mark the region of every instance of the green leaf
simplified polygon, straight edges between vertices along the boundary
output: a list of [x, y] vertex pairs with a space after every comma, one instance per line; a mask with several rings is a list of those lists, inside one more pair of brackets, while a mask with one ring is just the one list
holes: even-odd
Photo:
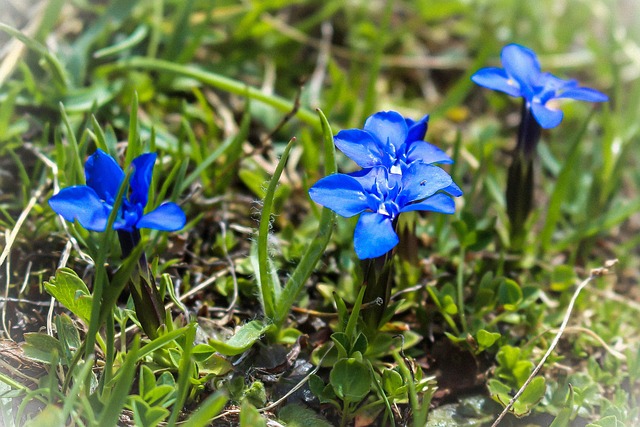
[[569, 427], [572, 418], [574, 413], [574, 394], [573, 387], [569, 384], [569, 394], [566, 403], [549, 427]]
[[[214, 73], [203, 70], [197, 66], [177, 64], [171, 61], [167, 61], [159, 59], [143, 57], [134, 57], [122, 61], [119, 66], [124, 69], [147, 69], [166, 74], [175, 74], [195, 79], [207, 85], [241, 96], [245, 96], [265, 103], [284, 113], [288, 113], [292, 111], [294, 106], [292, 101], [288, 100], [276, 95], [268, 94], [260, 89], [252, 87], [248, 87], [246, 83], [236, 80]], [[320, 124], [316, 116], [310, 111], [305, 108], [299, 108], [296, 113], [296, 117], [309, 125], [313, 126], [317, 129], [320, 129]]]
[[191, 353], [196, 334], [196, 324], [193, 322], [187, 326], [187, 330], [184, 337], [184, 344], [182, 348], [182, 359], [178, 367], [178, 371], [180, 374], [178, 378], [176, 393], [176, 401], [172, 409], [171, 414], [167, 423], [169, 427], [174, 427], [190, 392], [192, 388], [191, 383], [196, 367], [191, 357]]
[[498, 292], [498, 296], [499, 304], [504, 306], [505, 310], [510, 311], [514, 311], [517, 309], [517, 305], [522, 301], [523, 296], [522, 291], [519, 285], [514, 281], [510, 279], [505, 279], [500, 285]]
[[82, 345], [77, 327], [66, 313], [63, 313], [55, 317], [56, 330], [58, 338], [64, 351], [62, 354], [64, 364], [68, 365], [71, 361], [73, 357], [73, 352], [78, 351]]
[[278, 413], [278, 418], [288, 427], [331, 427], [332, 425], [319, 415], [310, 409], [301, 406], [296, 404], [290, 404], [283, 407]]
[[276, 303], [282, 290], [275, 274], [275, 269], [272, 265], [268, 250], [268, 237], [270, 232], [272, 211], [274, 206], [275, 192], [289, 155], [296, 138], [292, 138], [285, 148], [271, 178], [263, 199], [263, 206], [261, 214], [257, 239], [258, 273], [258, 281], [261, 293], [263, 309], [266, 316], [270, 319], [275, 319], [277, 312], [277, 308]]
[[479, 311], [484, 308], [488, 308], [488, 309], [492, 308], [495, 304], [496, 299], [494, 290], [483, 288], [479, 289], [473, 301], [473, 306], [475, 311]]
[[89, 112], [97, 107], [101, 107], [112, 101], [115, 96], [120, 92], [123, 84], [119, 81], [107, 83], [97, 83], [92, 86], [70, 90], [63, 101], [65, 107], [65, 111], [70, 115]]
[[[530, 383], [522, 394], [513, 405], [511, 411], [515, 416], [520, 417], [527, 415], [540, 401], [544, 396], [546, 389], [545, 381], [543, 377], [535, 377]], [[510, 387], [496, 379], [493, 379], [488, 382], [489, 391], [494, 399], [506, 406], [512, 398], [512, 390]]]
[[450, 315], [454, 315], [458, 313], [458, 308], [452, 296], [448, 295], [444, 295], [441, 300], [442, 308], [442, 310], [446, 313]]
[[336, 396], [325, 396], [324, 393], [327, 385], [323, 381], [318, 375], [312, 374], [309, 378], [308, 382], [309, 388], [314, 395], [319, 399], [321, 403], [326, 403], [330, 399]]
[[527, 386], [522, 395], [518, 398], [518, 402], [520, 402], [526, 408], [528, 413], [535, 405], [537, 405], [544, 396], [546, 389], [546, 383], [544, 377], [540, 376], [534, 378]]
[[501, 336], [501, 334], [487, 331], [483, 329], [481, 329], [477, 332], [476, 339], [481, 348], [485, 349], [491, 347]]
[[144, 400], [151, 406], [162, 406], [166, 407], [175, 399], [175, 395], [172, 396], [176, 390], [175, 391], [175, 386], [165, 384], [163, 385], [157, 385], [152, 389], [146, 392], [143, 396]]
[[226, 395], [220, 391], [218, 391], [208, 396], [201, 404], [182, 425], [182, 427], [204, 427], [211, 424], [211, 419], [220, 413], [226, 404], [228, 399]]
[[516, 383], [520, 386], [525, 382], [531, 373], [534, 368], [534, 363], [529, 360], [518, 360], [512, 370], [512, 372], [516, 380]]
[[28, 37], [18, 30], [3, 23], [0, 23], [0, 31], [2, 31], [21, 41], [25, 46], [41, 55], [48, 65], [51, 72], [54, 78], [54, 82], [62, 89], [66, 89], [69, 85], [68, 75], [65, 68], [55, 56], [51, 54], [47, 48], [36, 40]]
[[231, 362], [224, 357], [218, 354], [214, 354], [202, 362], [197, 362], [198, 369], [199, 373], [204, 375], [211, 374], [217, 376], [225, 375], [233, 369]]
[[555, 267], [552, 273], [551, 280], [550, 288], [554, 291], [561, 292], [566, 290], [570, 288], [574, 285], [576, 278], [575, 272], [571, 266], [563, 264]]
[[33, 333], [25, 333], [24, 335], [25, 343], [22, 348], [26, 356], [32, 359], [49, 364], [54, 363], [63, 353], [62, 343], [55, 338], [43, 333], [35, 332]]
[[365, 354], [367, 350], [368, 346], [368, 341], [364, 333], [360, 333], [352, 347], [351, 352], [359, 352], [363, 354]]
[[364, 363], [352, 358], [339, 360], [332, 369], [330, 375], [330, 382], [337, 396], [344, 400], [348, 401], [357, 402], [361, 400], [369, 393], [371, 386], [370, 372], [368, 368]]
[[271, 325], [258, 320], [253, 320], [241, 326], [235, 334], [225, 342], [213, 339], [209, 339], [209, 344], [220, 353], [227, 356], [234, 356], [242, 353], [252, 347], [254, 343], [260, 339], [271, 327]]
[[260, 407], [264, 406], [267, 400], [266, 392], [264, 384], [260, 381], [255, 381], [251, 383], [250, 387], [244, 390], [243, 395], [243, 399], [247, 401], [256, 407]]
[[239, 170], [237, 174], [240, 179], [249, 189], [254, 195], [260, 198], [264, 198], [265, 192], [264, 185], [267, 180], [265, 174], [260, 171], [252, 170], [244, 168]]
[[[317, 232], [286, 284], [277, 302], [277, 312], [274, 322], [279, 329], [287, 317], [291, 308], [307, 281], [312, 272], [323, 255], [331, 237], [335, 220], [336, 214], [328, 208], [323, 208]], [[326, 117], [322, 111], [317, 109], [323, 134], [324, 156], [325, 167], [324, 171], [327, 176], [337, 172], [337, 167], [335, 157], [335, 146], [333, 142], [333, 133]]]
[[397, 371], [393, 369], [384, 369], [382, 373], [382, 385], [385, 392], [389, 397], [393, 397], [401, 395], [406, 393], [406, 387], [402, 378], [402, 375]]
[[333, 295], [336, 307], [336, 311], [338, 315], [338, 325], [336, 325], [336, 331], [343, 331], [346, 327], [348, 320], [348, 311], [345, 303], [343, 299], [339, 296], [337, 292], [333, 292]]
[[156, 381], [155, 376], [151, 368], [146, 365], [142, 364], [140, 368], [139, 383], [139, 393], [142, 397], [146, 395], [156, 387]]
[[158, 349], [163, 347], [170, 342], [176, 340], [180, 339], [189, 331], [189, 325], [181, 328], [165, 333], [154, 339], [145, 345], [140, 349], [139, 357], [141, 358], [152, 353]]
[[553, 234], [556, 229], [557, 223], [561, 220], [563, 212], [562, 205], [568, 197], [571, 191], [571, 187], [574, 183], [573, 178], [576, 166], [579, 164], [580, 143], [588, 127], [591, 118], [590, 114], [582, 126], [574, 133], [574, 137], [565, 156], [565, 161], [562, 169], [556, 180], [556, 182], [548, 202], [545, 223], [538, 237], [541, 246], [543, 251], [549, 248], [552, 242]]
[[110, 46], [96, 50], [93, 54], [93, 57], [97, 59], [115, 55], [123, 51], [130, 49], [143, 41], [147, 35], [148, 31], [148, 27], [141, 24], [127, 37]]
[[504, 345], [506, 346], [502, 346], [496, 356], [496, 358], [501, 368], [512, 370], [516, 365], [520, 357], [521, 352], [520, 348], [508, 345]]
[[266, 427], [266, 422], [265, 420], [254, 406], [247, 402], [244, 402], [241, 407], [240, 414], [240, 427]]
[[210, 356], [214, 354], [216, 350], [215, 348], [209, 345], [205, 344], [197, 344], [192, 350], [192, 355], [197, 362], [201, 362], [207, 360]]
[[135, 375], [135, 365], [139, 358], [139, 339], [135, 338], [133, 344], [127, 353], [122, 366], [118, 369], [116, 378], [114, 376], [114, 386], [105, 402], [105, 407], [98, 419], [100, 425], [109, 426], [116, 425], [126, 401]]
[[80, 277], [72, 270], [68, 268], [61, 268], [56, 272], [56, 276], [48, 282], [44, 282], [45, 290], [65, 307], [86, 323], [88, 323], [90, 318], [91, 312], [92, 297], [86, 285]]
[[133, 410], [134, 420], [136, 425], [154, 427], [164, 420], [170, 413], [167, 409], [150, 404], [144, 400], [139, 396], [131, 396], [131, 406]]
[[333, 341], [338, 352], [338, 358], [346, 358], [349, 356], [351, 347], [349, 337], [343, 332], [336, 332], [331, 335], [331, 340]]
[[43, 409], [33, 418], [24, 424], [24, 427], [56, 426], [65, 426], [65, 420], [62, 409], [54, 404], [50, 404]]
[[624, 427], [624, 424], [622, 422], [618, 421], [616, 416], [615, 415], [611, 415], [602, 418], [599, 420], [593, 423], [588, 424], [586, 427]]

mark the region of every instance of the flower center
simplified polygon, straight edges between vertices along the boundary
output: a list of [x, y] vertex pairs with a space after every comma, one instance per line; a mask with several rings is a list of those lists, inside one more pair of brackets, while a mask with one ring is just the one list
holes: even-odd
[[378, 208], [377, 213], [382, 215], [387, 216], [393, 219], [397, 216], [399, 212], [399, 208], [394, 201], [387, 200], [381, 203]]

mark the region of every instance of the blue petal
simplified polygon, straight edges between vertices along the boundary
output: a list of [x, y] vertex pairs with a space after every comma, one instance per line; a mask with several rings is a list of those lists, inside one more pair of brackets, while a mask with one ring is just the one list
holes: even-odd
[[49, 199], [49, 205], [54, 211], [68, 221], [72, 221], [77, 220], [85, 229], [95, 231], [104, 231], [106, 227], [111, 208], [103, 202], [92, 188], [83, 185], [70, 187], [63, 189]]
[[464, 195], [462, 191], [459, 187], [455, 182], [453, 182], [447, 187], [442, 189], [442, 191], [447, 193], [452, 196], [457, 197]]
[[135, 158], [132, 162], [132, 167], [134, 167], [134, 171], [130, 179], [131, 194], [130, 199], [133, 204], [137, 204], [142, 206], [146, 206], [148, 199], [148, 194], [153, 172], [153, 168], [157, 157], [157, 153], [145, 153]]
[[176, 204], [172, 202], [168, 202], [160, 205], [159, 207], [143, 216], [139, 220], [136, 225], [137, 228], [148, 228], [165, 231], [176, 231], [182, 229], [186, 222], [186, 216], [180, 207]]
[[449, 174], [442, 169], [438, 167], [421, 163], [412, 163], [402, 176], [402, 189], [396, 199], [398, 206], [402, 209], [410, 203], [422, 200], [451, 185], [453, 181]]
[[402, 208], [401, 212], [416, 211], [430, 211], [448, 214], [453, 214], [455, 211], [455, 201], [449, 196], [442, 193], [438, 193], [420, 202], [416, 203], [410, 204]]
[[421, 161], [426, 164], [437, 163], [450, 164], [454, 162], [444, 151], [432, 144], [421, 141], [415, 141], [410, 146], [407, 155], [408, 164], [415, 161]]
[[540, 65], [536, 55], [532, 50], [517, 44], [509, 44], [502, 49], [501, 54], [501, 58], [504, 69], [510, 77], [518, 81], [521, 87], [524, 85], [530, 87], [534, 85], [538, 80], [541, 73]]
[[541, 73], [537, 82], [539, 86], [544, 86], [544, 90], [551, 90], [555, 91], [572, 89], [578, 87], [578, 81], [573, 79], [569, 80], [560, 78], [548, 72], [544, 72], [546, 73]]
[[558, 95], [557, 94], [556, 98], [567, 98], [577, 100], [592, 102], [604, 102], [609, 100], [608, 96], [594, 89], [583, 87], [581, 88], [575, 88], [563, 91]]
[[395, 233], [392, 221], [389, 217], [371, 212], [363, 212], [360, 217], [355, 228], [354, 239], [354, 248], [357, 256], [361, 259], [375, 258], [383, 255], [396, 246], [399, 241], [397, 234]]
[[356, 179], [360, 184], [365, 192], [370, 192], [377, 193], [376, 186], [376, 181], [388, 180], [388, 173], [386, 173], [386, 168], [382, 167], [376, 167], [372, 168], [364, 169], [346, 174]]
[[508, 76], [504, 69], [492, 67], [479, 69], [474, 75], [471, 76], [471, 80], [477, 84], [486, 88], [503, 92], [514, 97], [519, 97], [523, 96], [519, 83]]
[[369, 133], [360, 129], [341, 130], [334, 138], [334, 144], [348, 157], [361, 167], [368, 168], [381, 165], [383, 156], [381, 148], [375, 138]]
[[343, 174], [333, 174], [320, 180], [310, 188], [309, 193], [312, 200], [332, 210], [343, 217], [351, 217], [369, 208], [368, 198], [361, 184], [353, 177]]
[[535, 118], [542, 128], [547, 129], [553, 128], [557, 126], [561, 123], [563, 116], [562, 111], [548, 108], [540, 103], [536, 102], [531, 102], [530, 107]]
[[408, 126], [408, 134], [406, 140], [406, 144], [410, 143], [414, 141], [424, 141], [428, 126], [429, 115], [426, 115], [418, 121], [414, 121], [409, 118], [405, 118], [406, 125]]
[[124, 177], [124, 173], [116, 161], [110, 155], [99, 149], [95, 153], [88, 158], [85, 164], [85, 170], [86, 184], [95, 191], [99, 198], [112, 204], [117, 194]]
[[388, 111], [375, 113], [366, 120], [363, 129], [378, 138], [383, 148], [389, 141], [397, 150], [406, 141], [408, 134], [408, 128], [404, 117], [395, 111]]

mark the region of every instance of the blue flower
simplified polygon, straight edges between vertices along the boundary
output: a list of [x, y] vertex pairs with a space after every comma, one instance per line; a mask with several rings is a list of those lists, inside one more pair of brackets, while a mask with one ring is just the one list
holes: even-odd
[[326, 177], [317, 182], [309, 191], [311, 199], [345, 217], [350, 217], [360, 214], [354, 233], [354, 245], [357, 256], [361, 259], [374, 258], [384, 255], [397, 245], [399, 239], [394, 229], [398, 215], [403, 212], [423, 210], [452, 214], [455, 210], [455, 204], [451, 196], [460, 196], [462, 193], [449, 175], [439, 167], [418, 162], [414, 162], [409, 165], [402, 175], [391, 173], [385, 168], [381, 167], [367, 169], [350, 174], [337, 173]]
[[593, 102], [603, 102], [609, 100], [606, 95], [594, 89], [579, 86], [577, 80], [563, 80], [547, 72], [543, 73], [536, 55], [532, 50], [517, 44], [509, 44], [502, 49], [501, 60], [504, 68], [490, 67], [480, 69], [471, 77], [472, 81], [481, 86], [506, 93], [511, 96], [524, 98], [526, 105], [542, 128], [549, 129], [559, 125], [563, 117], [562, 111], [551, 108], [547, 105], [552, 100], [564, 98]]
[[[77, 220], [84, 228], [94, 231], [104, 231], [121, 185], [125, 176], [124, 172], [113, 158], [99, 148], [85, 163], [86, 184], [65, 188], [49, 199], [49, 204], [54, 211], [68, 221]], [[171, 202], [162, 204], [151, 212], [144, 214], [144, 209], [148, 200], [148, 192], [151, 181], [154, 164], [157, 157], [156, 153], [147, 153], [136, 158], [131, 162], [134, 169], [129, 182], [129, 195], [123, 198], [113, 229], [131, 232], [138, 228], [148, 228], [166, 231], [175, 231], [183, 228], [186, 222], [185, 214], [177, 204]]]
[[410, 164], [417, 162], [429, 164], [436, 163], [452, 163], [451, 159], [441, 150], [428, 142], [423, 141], [427, 129], [428, 115], [415, 122], [410, 119], [406, 119], [398, 113], [393, 111], [375, 113], [366, 120], [363, 129], [352, 129], [340, 131], [334, 138], [334, 142], [337, 148], [363, 168], [384, 167], [393, 173], [401, 174]]

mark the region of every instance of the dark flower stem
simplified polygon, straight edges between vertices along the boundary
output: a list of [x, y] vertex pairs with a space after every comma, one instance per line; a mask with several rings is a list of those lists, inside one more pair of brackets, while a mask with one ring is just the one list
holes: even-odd
[[385, 311], [389, 302], [391, 291], [392, 267], [393, 251], [390, 251], [385, 254], [376, 258], [366, 260], [363, 264], [364, 279], [363, 286], [366, 287], [363, 299], [363, 306], [362, 317], [371, 336], [375, 335], [378, 330]]
[[[153, 276], [150, 271], [146, 256], [143, 251], [138, 262], [138, 271], [133, 273], [129, 284], [129, 288], [134, 304], [137, 317], [145, 333], [152, 339], [158, 336], [158, 328], [165, 322], [166, 312], [154, 280]], [[118, 234], [123, 258], [129, 256], [133, 250], [140, 241], [141, 237], [138, 228], [133, 231], [118, 230]]]
[[536, 148], [541, 136], [541, 129], [526, 101], [523, 101], [521, 120], [518, 133], [517, 144], [512, 156], [512, 162], [508, 170], [508, 174], [506, 194], [507, 211], [510, 222], [511, 247], [518, 252], [524, 243], [525, 235], [525, 224], [532, 208], [534, 182], [533, 167]]
[[[393, 273], [393, 262], [394, 248], [380, 257], [369, 259], [363, 262], [363, 271], [364, 275], [363, 286], [366, 287], [363, 299], [363, 307], [367, 307], [362, 312], [362, 317], [370, 336], [375, 336], [381, 324], [390, 299], [391, 293]], [[398, 217], [392, 222], [395, 230], [398, 226]]]

